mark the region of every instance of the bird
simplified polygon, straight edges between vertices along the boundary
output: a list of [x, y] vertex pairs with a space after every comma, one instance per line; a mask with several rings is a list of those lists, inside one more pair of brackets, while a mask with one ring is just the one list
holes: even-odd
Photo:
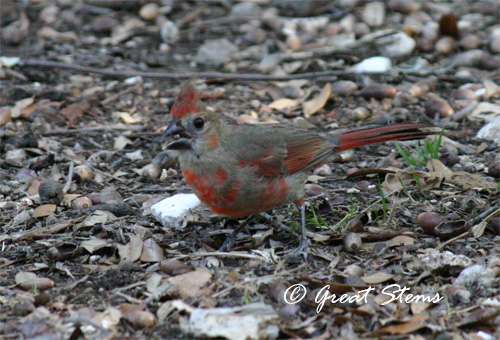
[[[164, 148], [176, 154], [185, 182], [202, 202], [209, 206], [213, 213], [224, 216], [238, 219], [269, 211], [274, 208], [294, 203], [300, 212], [301, 224], [301, 233], [299, 246], [295, 251], [307, 257], [308, 243], [306, 234], [304, 193], [306, 180], [311, 170], [328, 162], [332, 155], [341, 151], [372, 144], [398, 140], [399, 141], [422, 139], [433, 133], [427, 124], [405, 123], [386, 126], [360, 128], [344, 132], [336, 137], [324, 137], [315, 131], [283, 124], [240, 124], [227, 117], [208, 110], [200, 99], [200, 94], [195, 88], [191, 80], [183, 85], [170, 111], [171, 119], [161, 139], [167, 138]], [[226, 239], [221, 250], [228, 250], [233, 242]]]

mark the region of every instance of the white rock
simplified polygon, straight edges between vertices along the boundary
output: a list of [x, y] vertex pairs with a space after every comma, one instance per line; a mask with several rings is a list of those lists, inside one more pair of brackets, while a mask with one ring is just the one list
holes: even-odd
[[382, 45], [379, 48], [379, 52], [384, 56], [391, 58], [397, 58], [406, 56], [412, 53], [416, 46], [416, 41], [405, 33], [403, 32], [398, 32], [396, 34], [379, 39], [379, 43]]
[[199, 206], [201, 202], [195, 194], [177, 194], [167, 198], [155, 204], [151, 207], [151, 211], [154, 217], [164, 226], [178, 228], [182, 222], [183, 218], [187, 215], [189, 211]]
[[478, 138], [490, 140], [494, 141], [496, 144], [500, 145], [500, 116], [498, 116], [490, 122], [482, 127], [478, 132], [476, 137]]
[[370, 26], [374, 27], [378, 27], [384, 24], [385, 20], [385, 6], [383, 2], [377, 2], [371, 2], [367, 4], [364, 8], [362, 15], [364, 22]]
[[495, 281], [495, 274], [493, 270], [489, 268], [483, 266], [479, 264], [474, 265], [464, 269], [460, 274], [456, 280], [454, 284], [458, 286], [473, 287], [490, 287]]
[[225, 38], [215, 40], [207, 41], [200, 47], [194, 59], [195, 62], [203, 64], [222, 65], [227, 62], [231, 61], [231, 56], [239, 51], [238, 47]]
[[149, 3], [147, 4], [146, 4], [140, 9], [139, 14], [143, 19], [151, 21], [156, 19], [160, 13], [160, 9], [158, 5], [155, 3]]
[[373, 57], [364, 60], [360, 63], [354, 66], [357, 73], [381, 73], [390, 71], [392, 68], [392, 63], [390, 59], [385, 57]]

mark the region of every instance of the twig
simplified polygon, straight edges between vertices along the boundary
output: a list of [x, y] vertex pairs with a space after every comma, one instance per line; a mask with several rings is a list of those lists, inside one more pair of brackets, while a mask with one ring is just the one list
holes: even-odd
[[67, 178], [66, 182], [63, 188], [63, 193], [65, 194], [69, 191], [71, 184], [73, 176], [74, 169], [74, 165], [73, 161], [70, 161], [69, 166]]
[[465, 237], [470, 234], [471, 234], [471, 230], [469, 230], [459, 235], [444, 242], [437, 247], [435, 248], [438, 250], [442, 249], [443, 248], [449, 244], [455, 242], [455, 241]]
[[136, 90], [140, 89], [141, 88], [137, 85], [133, 86], [132, 86], [124, 90], [105, 99], [100, 103], [104, 105], [107, 104], [115, 100], [121, 96]]
[[255, 255], [246, 253], [230, 252], [219, 252], [215, 251], [217, 252], [200, 252], [183, 255], [179, 255], [173, 258], [176, 259], [180, 259], [196, 257], [221, 256], [219, 257], [236, 257], [253, 259], [266, 260], [265, 258], [259, 255]]
[[144, 126], [138, 125], [111, 124], [113, 125], [108, 125], [92, 126], [75, 129], [59, 129], [45, 132], [40, 134], [43, 136], [60, 135], [64, 135], [73, 134], [81, 132], [87, 132], [109, 130], [121, 131], [136, 130], [140, 130], [144, 129]]
[[[220, 78], [226, 80], [249, 80], [272, 81], [283, 81], [297, 79], [308, 79], [327, 76], [349, 76], [357, 73], [351, 70], [338, 70], [300, 73], [280, 76], [273, 75], [257, 74], [226, 73], [218, 72], [192, 72], [182, 73], [160, 72], [123, 71], [118, 71], [74, 64], [70, 64], [61, 62], [33, 59], [22, 60], [19, 64], [22, 67], [59, 68], [83, 72], [101, 74], [116, 77], [133, 77], [140, 76], [144, 78], [179, 79], [187, 79], [195, 77], [214, 79]], [[381, 73], [381, 75], [390, 75], [387, 73]]]

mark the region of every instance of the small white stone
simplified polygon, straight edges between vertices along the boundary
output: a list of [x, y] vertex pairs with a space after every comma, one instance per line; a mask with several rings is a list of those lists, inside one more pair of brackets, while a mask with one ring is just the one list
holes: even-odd
[[363, 17], [363, 21], [367, 24], [373, 27], [378, 27], [384, 24], [385, 20], [385, 6], [383, 2], [377, 2], [371, 2], [367, 4], [364, 8], [362, 15]]
[[358, 73], [382, 73], [390, 71], [392, 68], [392, 63], [389, 58], [377, 56], [370, 58], [364, 60], [355, 66], [355, 71]]
[[195, 194], [177, 194], [167, 198], [155, 204], [151, 207], [151, 211], [154, 217], [164, 226], [178, 228], [182, 222], [183, 218], [187, 215], [189, 211], [199, 206], [201, 202]]
[[490, 140], [494, 141], [496, 144], [500, 145], [500, 116], [499, 116], [487, 124], [482, 127], [478, 132], [476, 137], [478, 138]]

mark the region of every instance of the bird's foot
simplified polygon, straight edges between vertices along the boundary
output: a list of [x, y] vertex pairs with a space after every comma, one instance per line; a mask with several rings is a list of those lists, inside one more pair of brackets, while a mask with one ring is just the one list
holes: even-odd
[[301, 239], [299, 246], [284, 253], [287, 262], [294, 263], [298, 263], [307, 261], [308, 251], [308, 240], [306, 239]]
[[227, 236], [222, 245], [218, 250], [220, 252], [229, 252], [232, 247], [236, 241], [236, 235], [234, 231]]

